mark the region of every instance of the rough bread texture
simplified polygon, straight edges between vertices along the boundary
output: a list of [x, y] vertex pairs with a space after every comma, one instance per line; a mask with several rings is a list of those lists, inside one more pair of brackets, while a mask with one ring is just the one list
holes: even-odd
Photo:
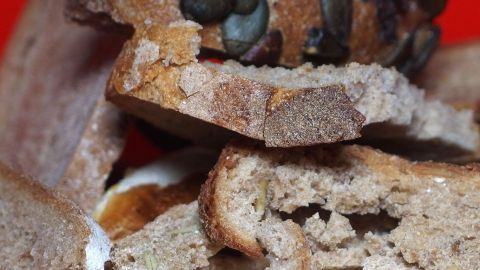
[[[201, 218], [206, 232], [213, 241], [255, 256], [261, 256], [264, 245], [258, 231], [266, 231], [263, 227], [269, 216], [288, 215], [306, 207], [316, 206], [332, 212], [326, 223], [319, 215], [313, 215], [302, 224], [305, 237], [309, 244], [312, 255], [310, 267], [314, 269], [351, 268], [366, 266], [371, 268], [383, 262], [400, 267], [419, 269], [475, 269], [480, 267], [478, 257], [480, 242], [478, 236], [480, 217], [480, 172], [476, 166], [463, 167], [439, 163], [412, 163], [395, 156], [385, 154], [367, 147], [357, 146], [336, 146], [309, 148], [297, 148], [286, 151], [279, 149], [267, 149], [257, 143], [237, 142], [225, 148], [216, 166], [210, 173], [209, 178], [202, 188], [199, 200]], [[382, 215], [381, 210], [399, 222], [385, 230], [352, 228], [358, 218], [370, 215]], [[267, 246], [268, 254], [274, 254], [272, 250], [290, 247], [279, 242], [273, 247]], [[365, 224], [387, 224], [384, 220], [370, 220]]]
[[[230, 60], [222, 65], [210, 64], [199, 64], [192, 53], [171, 65], [171, 58], [163, 55], [177, 55], [199, 45], [198, 34], [199, 25], [186, 21], [173, 23], [162, 27], [156, 26], [137, 33], [126, 45], [118, 60], [107, 91], [107, 96], [110, 100], [135, 114], [148, 120], [168, 109], [173, 110], [266, 142], [267, 146], [279, 146], [283, 147], [333, 142], [358, 138], [363, 126], [375, 123], [387, 123], [406, 128], [406, 133], [389, 135], [395, 137], [411, 137], [423, 141], [436, 140], [471, 152], [478, 148], [479, 136], [470, 111], [457, 112], [445, 105], [424, 100], [424, 92], [409, 84], [404, 77], [392, 69], [384, 69], [377, 65], [365, 66], [353, 63], [343, 68], [328, 66], [314, 68], [308, 64], [296, 69], [245, 67]], [[180, 31], [183, 35], [173, 35]], [[175, 43], [174, 47], [167, 46]]]
[[[167, 24], [177, 20], [184, 19], [179, 7], [179, 0], [157, 1], [153, 0], [135, 1], [131, 0], [127, 1], [114, 0], [110, 1], [100, 0], [70, 0], [68, 15], [74, 20], [80, 22], [85, 22], [109, 29], [113, 23], [103, 16], [108, 13], [115, 22], [122, 24], [132, 24], [136, 30], [149, 25]], [[277, 30], [281, 33], [283, 41], [282, 50], [278, 61], [280, 65], [297, 66], [305, 61], [303, 54], [303, 47], [307, 39], [309, 29], [316, 27], [322, 27], [324, 23], [321, 5], [318, 0], [267, 0], [270, 11], [267, 32]], [[373, 1], [353, 0], [352, 9], [351, 33], [347, 40], [350, 50], [350, 54], [347, 60], [364, 63], [371, 63], [377, 61], [377, 57], [390, 48], [391, 44], [381, 38], [380, 24], [377, 15], [377, 3]], [[396, 36], [400, 37], [414, 30], [426, 20], [425, 12], [420, 9], [417, 2], [409, 0], [401, 4], [408, 6], [408, 12], [399, 12], [394, 9], [397, 26]], [[221, 21], [205, 24], [200, 34], [202, 38], [202, 47], [219, 51], [225, 52], [222, 36]]]
[[72, 202], [54, 192], [48, 190], [30, 178], [18, 174], [4, 165], [0, 163], [0, 243], [0, 269], [90, 269], [101, 270], [109, 255], [110, 243], [104, 232]]
[[123, 145], [124, 129], [119, 110], [104, 102], [103, 92], [114, 60], [123, 39], [99, 33], [93, 30], [69, 23], [64, 17], [63, 6], [54, 0], [35, 0], [29, 2], [28, 6], [7, 50], [0, 72], [0, 158], [16, 168], [33, 176], [47, 186], [57, 188], [88, 211], [101, 194], [101, 187], [106, 179], [113, 163], [119, 155]]
[[111, 262], [115, 269], [195, 269], [209, 265], [208, 259], [217, 253], [223, 246], [211, 243], [205, 234], [200, 224], [197, 200], [187, 205], [177, 205], [158, 217], [152, 222], [148, 224], [141, 230], [115, 243], [111, 255]]

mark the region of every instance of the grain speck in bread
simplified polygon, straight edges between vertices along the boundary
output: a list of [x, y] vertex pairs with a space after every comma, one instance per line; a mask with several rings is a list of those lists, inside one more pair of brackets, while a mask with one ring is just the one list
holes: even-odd
[[109, 258], [110, 242], [105, 234], [98, 225], [72, 202], [55, 192], [48, 190], [30, 178], [18, 174], [4, 165], [0, 163], [0, 243], [0, 269], [87, 269], [98, 270], [103, 269], [104, 263]]
[[[320, 221], [314, 214], [304, 225], [303, 230], [312, 252], [312, 268], [317, 269], [340, 269], [348, 267], [360, 267], [364, 264], [370, 265], [383, 261], [417, 269], [432, 269], [454, 267], [461, 269], [475, 269], [480, 267], [478, 257], [480, 242], [478, 238], [480, 215], [480, 171], [474, 166], [464, 167], [432, 162], [414, 163], [363, 146], [334, 146], [310, 148], [298, 148], [285, 151], [278, 149], [267, 149], [257, 143], [237, 143], [225, 148], [216, 166], [211, 172], [208, 181], [203, 185], [199, 201], [201, 218], [206, 231], [212, 240], [253, 255], [262, 254], [262, 241], [258, 234], [268, 216], [280, 216], [294, 212], [303, 207], [317, 206], [332, 213], [328, 222]], [[352, 225], [355, 219], [352, 215], [381, 214], [381, 211], [398, 220], [398, 224], [385, 231], [369, 230], [365, 232], [358, 230], [352, 231], [345, 217]], [[262, 207], [257, 207], [257, 200], [266, 196]], [[275, 248], [288, 248], [280, 245]]]

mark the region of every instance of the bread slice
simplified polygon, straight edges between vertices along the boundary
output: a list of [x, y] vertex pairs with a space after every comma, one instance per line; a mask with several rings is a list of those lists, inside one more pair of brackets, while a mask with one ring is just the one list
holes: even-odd
[[[305, 62], [308, 58], [305, 54], [305, 46], [313, 28], [333, 28], [332, 36], [336, 36], [342, 49], [349, 52], [343, 59], [316, 59], [320, 61], [337, 61], [368, 63], [385, 61], [395, 48], [395, 40], [401, 40], [427, 22], [428, 17], [424, 9], [413, 0], [407, 0], [402, 3], [403, 7], [380, 2], [356, 0], [343, 2], [339, 5], [331, 7], [335, 13], [330, 17], [343, 17], [334, 19], [334, 25], [328, 26], [328, 10], [322, 10], [322, 2], [315, 0], [269, 0], [262, 2], [268, 6], [268, 24], [264, 33], [256, 40], [252, 41], [251, 47], [245, 52], [238, 55], [228, 54], [223, 37], [222, 25], [225, 18], [203, 24], [203, 28], [200, 32], [203, 48], [247, 61], [258, 62], [259, 59], [267, 59], [270, 64], [277, 64], [289, 66], [297, 66]], [[166, 24], [186, 18], [180, 9], [180, 0], [157, 1], [153, 0], [137, 1], [69, 0], [68, 15], [74, 20], [81, 23], [88, 23], [98, 27], [112, 29], [113, 22], [123, 25], [128, 24], [133, 25], [136, 30], [151, 24]], [[277, 39], [270, 48], [264, 42], [273, 33], [277, 33]], [[268, 48], [263, 54], [255, 50], [255, 46]], [[347, 14], [337, 14], [350, 4], [352, 9], [346, 9]], [[386, 40], [383, 35], [393, 35], [393, 40]], [[279, 50], [277, 55], [267, 51]], [[107, 13], [112, 17], [108, 21]], [[257, 22], [250, 28], [257, 27]], [[347, 23], [342, 19], [347, 17]], [[334, 33], [338, 31], [347, 33]]]
[[360, 137], [362, 128], [376, 123], [393, 125], [398, 128], [387, 134], [383, 131], [372, 135], [406, 138], [422, 141], [436, 141], [469, 151], [478, 149], [479, 136], [471, 111], [457, 111], [437, 101], [425, 101], [423, 91], [412, 85], [401, 75], [393, 69], [384, 69], [377, 65], [366, 66], [353, 64], [338, 68], [327, 66], [315, 68], [308, 64], [295, 69], [245, 67], [232, 61], [221, 64], [197, 63], [196, 55], [199, 51], [200, 41], [198, 34], [200, 26], [190, 21], [173, 22], [168, 26], [153, 26], [136, 32], [135, 36], [127, 43], [118, 59], [107, 90], [107, 98], [124, 109], [175, 133], [199, 140], [212, 135], [211, 129], [202, 129], [210, 135], [204, 136], [201, 129], [191, 132], [179, 120], [172, 122], [171, 117], [166, 121], [165, 116], [171, 115], [175, 111], [228, 129], [249, 137], [264, 140], [267, 146], [287, 147], [349, 140]]
[[0, 243], [0, 269], [87, 269], [98, 270], [103, 269], [104, 263], [108, 258], [110, 250], [110, 243], [107, 237], [100, 227], [77, 206], [72, 202], [55, 192], [48, 190], [27, 176], [21, 175], [5, 165], [0, 163]]
[[103, 190], [104, 183], [114, 162], [120, 154], [123, 145], [125, 127], [119, 110], [104, 101], [103, 92], [115, 58], [122, 42], [121, 37], [98, 33], [93, 30], [72, 24], [65, 19], [63, 6], [54, 0], [34, 0], [29, 2], [21, 21], [8, 47], [0, 71], [0, 159], [34, 177], [46, 185], [57, 189], [76, 202], [85, 210], [91, 210]]
[[172, 207], [179, 204], [187, 204], [197, 199], [201, 185], [205, 180], [208, 172], [213, 166], [218, 155], [213, 150], [197, 147], [190, 147], [172, 153], [150, 164], [132, 171], [116, 184], [110, 187], [97, 204], [93, 213], [93, 217], [105, 231], [111, 240], [118, 240], [143, 228], [145, 224], [149, 223]]
[[115, 269], [195, 269], [209, 265], [208, 259], [217, 253], [223, 246], [211, 243], [201, 227], [198, 212], [198, 207], [197, 200], [187, 205], [177, 205], [158, 217], [152, 222], [146, 225], [143, 229], [116, 242], [113, 247], [110, 260], [107, 264]]
[[[367, 266], [372, 270], [375, 265], [382, 264], [417, 269], [476, 269], [480, 267], [478, 256], [480, 241], [478, 235], [480, 216], [480, 171], [476, 165], [464, 167], [432, 162], [414, 163], [362, 146], [330, 146], [310, 148], [296, 148], [288, 150], [266, 148], [257, 143], [238, 142], [226, 147], [202, 188], [199, 199], [200, 215], [206, 232], [213, 241], [241, 251], [252, 256], [261, 257], [264, 249], [272, 265], [283, 258], [276, 251], [297, 250], [287, 241], [279, 241], [274, 232], [277, 225], [269, 224], [269, 220], [276, 218], [280, 224], [291, 219], [302, 227], [303, 237], [309, 243], [311, 255], [310, 269], [347, 269]], [[284, 237], [301, 237], [302, 233], [285, 232]], [[303, 221], [294, 217], [304, 210]], [[299, 256], [291, 256], [289, 260], [298, 260]]]

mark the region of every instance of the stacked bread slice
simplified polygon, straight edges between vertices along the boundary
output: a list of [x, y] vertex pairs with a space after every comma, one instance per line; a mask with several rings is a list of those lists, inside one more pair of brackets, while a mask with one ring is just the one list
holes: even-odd
[[[1, 134], [1, 159], [36, 176], [37, 182], [0, 164], [0, 269], [373, 269], [480, 269], [480, 169], [476, 163], [462, 166], [431, 161], [419, 162], [426, 157], [437, 160], [477, 161], [480, 137], [471, 102], [464, 106], [441, 94], [445, 86], [432, 78], [439, 68], [429, 67], [420, 82], [435, 91], [421, 90], [393, 68], [385, 68], [373, 62], [374, 56], [364, 52], [352, 51], [352, 58], [371, 59], [336, 67], [332, 65], [315, 66], [298, 60], [299, 42], [288, 44], [297, 51], [286, 51], [279, 62], [293, 67], [248, 66], [235, 60], [211, 62], [201, 59], [202, 48], [227, 50], [208, 38], [217, 37], [218, 25], [203, 25], [184, 19], [177, 0], [156, 1], [68, 0], [70, 16], [78, 20], [85, 16], [99, 23], [102, 28], [121, 27], [114, 22], [130, 25], [131, 38], [125, 42], [115, 63], [108, 57], [124, 40], [90, 32], [87, 28], [63, 24], [62, 10], [54, 0], [32, 1], [20, 36], [15, 39], [24, 49], [11, 49], [11, 61], [21, 59], [20, 70], [40, 70], [34, 79], [14, 73], [15, 68], [2, 69], [0, 95], [5, 106], [0, 106]], [[127, 170], [122, 181], [110, 186], [105, 183], [124, 140], [121, 113], [102, 99], [104, 90], [107, 99], [123, 110], [196, 144], [215, 146], [215, 150], [190, 148], [134, 171]], [[385, 7], [382, 1], [333, 1], [356, 4], [355, 24], [362, 22], [360, 10], [370, 17], [373, 7]], [[418, 19], [402, 13], [402, 31], [426, 19], [426, 14], [417, 12]], [[58, 38], [68, 32], [68, 37], [55, 48], [57, 58], [47, 59], [40, 57], [51, 52], [48, 39]], [[262, 1], [276, 8], [272, 14], [280, 14], [288, 1]], [[376, 150], [365, 144], [407, 155], [412, 161]], [[30, 26], [59, 28], [44, 36]], [[37, 134], [33, 128], [21, 133], [26, 125], [46, 128]], [[415, 11], [419, 11], [417, 1], [403, 1]], [[449, 49], [442, 54], [445, 60], [459, 52]], [[7, 90], [26, 79], [11, 96]], [[291, 34], [295, 31], [283, 24], [281, 32]], [[41, 84], [42, 95], [30, 90]], [[85, 213], [95, 208], [94, 219]], [[43, 7], [51, 16], [42, 16]], [[109, 53], [93, 50], [104, 47]], [[319, 1], [304, 1], [310, 6]], [[278, 22], [271, 17], [270, 27]], [[475, 64], [464, 69], [472, 71]], [[475, 89], [473, 81], [467, 88]], [[217, 158], [218, 148], [224, 149]], [[456, 84], [447, 80], [444, 85]], [[360, 42], [360, 36], [351, 39]]]

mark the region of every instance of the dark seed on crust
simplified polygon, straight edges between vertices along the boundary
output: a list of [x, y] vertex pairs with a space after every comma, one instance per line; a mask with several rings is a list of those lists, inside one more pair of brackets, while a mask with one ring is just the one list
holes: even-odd
[[342, 44], [346, 44], [351, 31], [352, 24], [352, 20], [353, 6], [352, 0], [320, 0], [322, 15], [326, 27]]
[[258, 6], [259, 0], [237, 0], [233, 11], [234, 13], [246, 15], [247, 14], [251, 14], [256, 8]]
[[308, 37], [304, 49], [304, 53], [308, 55], [315, 56], [322, 58], [333, 59], [342, 58], [348, 54], [348, 50], [339, 42], [335, 38], [330, 32], [323, 28], [311, 28], [308, 33]]
[[422, 27], [415, 32], [412, 55], [409, 61], [406, 62], [403, 66], [399, 68], [399, 71], [403, 73], [408, 77], [412, 77], [416, 75], [418, 71], [422, 69], [428, 61], [436, 48], [438, 44], [440, 37], [440, 28], [436, 26], [429, 25]]
[[397, 9], [394, 1], [390, 0], [376, 0], [377, 13], [377, 17], [380, 29], [379, 33], [381, 38], [384, 42], [391, 43], [396, 40], [396, 33], [398, 22], [397, 13]]
[[238, 56], [243, 54], [255, 44], [263, 35], [266, 32], [269, 20], [269, 8], [266, 0], [260, 0], [254, 12], [248, 15], [230, 14], [226, 19], [222, 25], [222, 37], [224, 45], [228, 53], [234, 56]]
[[406, 34], [394, 44], [390, 46], [380, 56], [378, 61], [382, 66], [387, 67], [394, 66], [398, 68], [407, 61], [410, 55], [412, 48], [414, 37], [415, 36], [411, 33]]
[[235, 4], [235, 0], [181, 0], [180, 5], [182, 12], [186, 19], [194, 20], [199, 23], [206, 23], [211, 22], [218, 21], [226, 17], [232, 10]]
[[278, 30], [272, 30], [262, 37], [258, 42], [243, 55], [242, 55], [239, 60], [255, 64], [273, 64], [277, 63], [282, 51], [283, 41], [282, 33]]
[[422, 8], [424, 10], [429, 14], [430, 18], [432, 18], [439, 15], [445, 9], [447, 2], [447, 0], [419, 0], [419, 4]]

